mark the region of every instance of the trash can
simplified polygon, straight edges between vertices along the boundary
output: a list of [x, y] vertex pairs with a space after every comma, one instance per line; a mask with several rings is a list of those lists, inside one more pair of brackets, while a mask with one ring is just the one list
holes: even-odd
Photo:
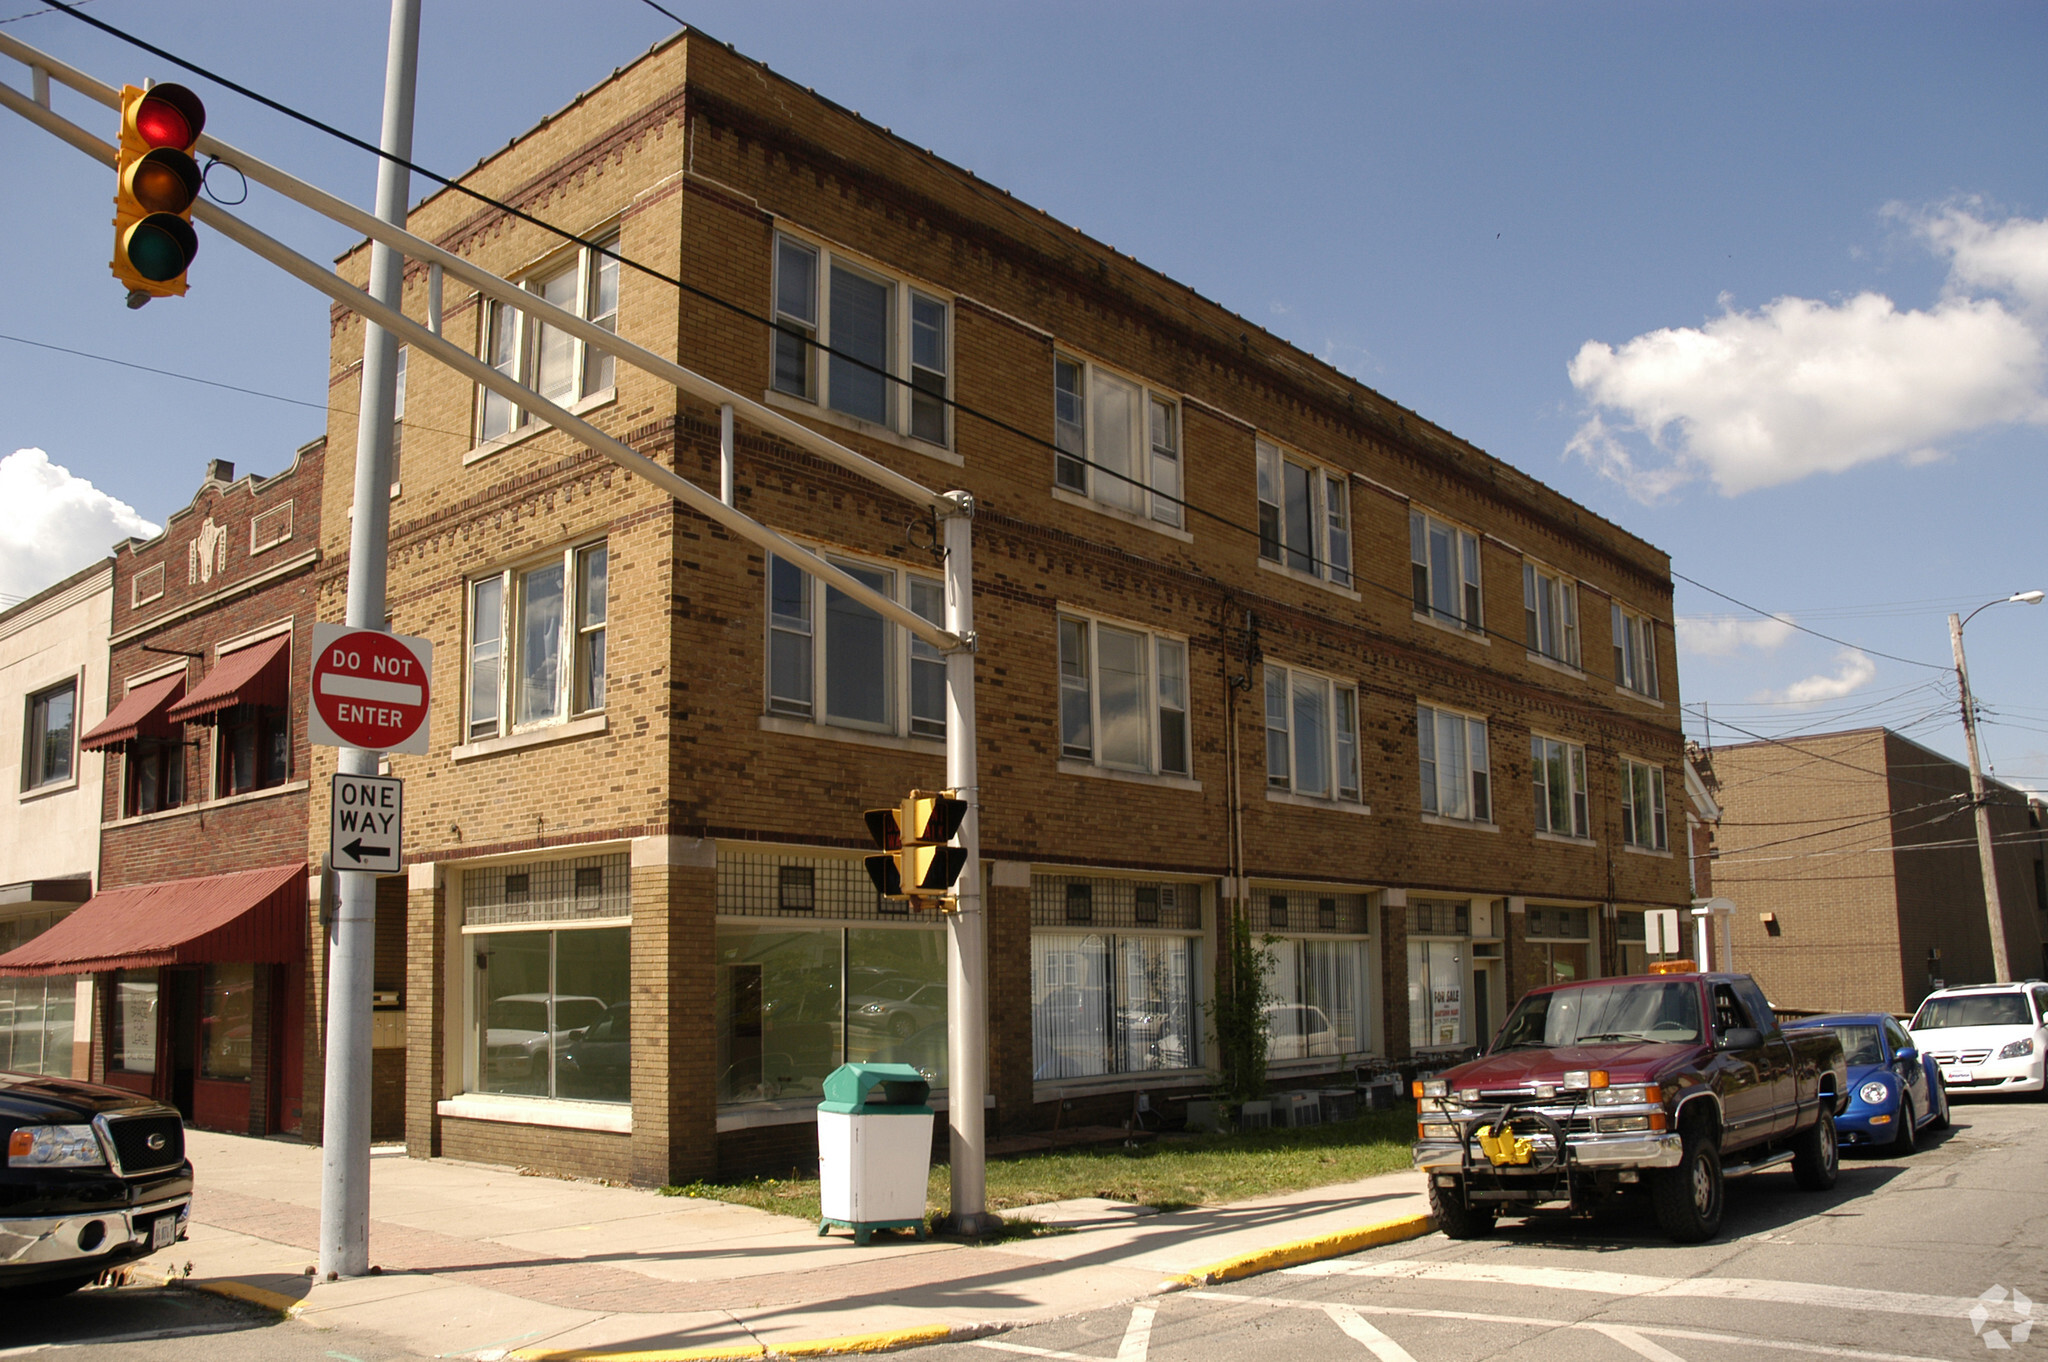
[[917, 1069], [907, 1064], [847, 1063], [826, 1076], [817, 1115], [821, 1196], [820, 1237], [836, 1224], [854, 1230], [856, 1243], [865, 1246], [875, 1228], [913, 1228], [920, 1240], [927, 1237], [925, 1217], [934, 1114], [928, 1103], [929, 1083]]

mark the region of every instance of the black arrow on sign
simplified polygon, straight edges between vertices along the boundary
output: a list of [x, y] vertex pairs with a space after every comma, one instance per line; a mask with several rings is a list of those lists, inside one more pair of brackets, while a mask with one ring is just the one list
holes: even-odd
[[371, 857], [382, 858], [390, 856], [390, 848], [375, 846], [365, 846], [359, 838], [341, 848], [343, 853], [352, 859], [360, 861]]

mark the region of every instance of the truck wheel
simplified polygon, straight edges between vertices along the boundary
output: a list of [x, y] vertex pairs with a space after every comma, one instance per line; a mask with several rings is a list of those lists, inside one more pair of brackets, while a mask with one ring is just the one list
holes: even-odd
[[1447, 1188], [1439, 1186], [1432, 1175], [1428, 1193], [1430, 1208], [1440, 1230], [1449, 1238], [1463, 1240], [1487, 1237], [1493, 1231], [1497, 1212], [1492, 1204], [1474, 1204], [1467, 1201], [1462, 1187]]
[[1681, 1161], [1676, 1167], [1654, 1173], [1652, 1200], [1658, 1224], [1667, 1236], [1677, 1242], [1702, 1242], [1717, 1234], [1723, 1214], [1724, 1186], [1718, 1151], [1706, 1138], [1702, 1127], [1695, 1122], [1685, 1133]]
[[1905, 1157], [1915, 1153], [1917, 1146], [1915, 1121], [1916, 1117], [1910, 1097], [1902, 1095], [1900, 1108], [1896, 1118], [1900, 1125], [1888, 1151], [1891, 1157]]
[[1839, 1155], [1833, 1111], [1823, 1104], [1816, 1124], [1798, 1138], [1792, 1165], [1795, 1178], [1801, 1188], [1811, 1191], [1827, 1191], [1835, 1185], [1839, 1169]]

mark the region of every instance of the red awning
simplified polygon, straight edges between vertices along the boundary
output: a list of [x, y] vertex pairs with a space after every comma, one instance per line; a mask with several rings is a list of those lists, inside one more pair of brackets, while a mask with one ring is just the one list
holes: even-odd
[[0, 958], [0, 976], [71, 974], [219, 962], [287, 963], [300, 957], [304, 941], [307, 868], [302, 862], [226, 874], [140, 885], [102, 891], [50, 929]]
[[188, 722], [239, 704], [285, 707], [288, 696], [288, 673], [291, 637], [287, 634], [227, 654], [194, 690], [170, 707], [167, 716], [174, 723]]
[[180, 735], [177, 726], [163, 713], [182, 690], [186, 677], [178, 673], [135, 686], [104, 720], [80, 740], [80, 747], [88, 751], [118, 746], [138, 738], [173, 739]]

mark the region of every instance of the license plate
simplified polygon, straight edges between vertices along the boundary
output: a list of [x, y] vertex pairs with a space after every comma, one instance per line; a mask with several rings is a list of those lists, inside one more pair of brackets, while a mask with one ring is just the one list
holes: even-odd
[[1969, 1069], [1959, 1068], [1946, 1068], [1942, 1070], [1942, 1075], [1945, 1082], [1952, 1083], [1968, 1083], [1973, 1080]]
[[152, 1224], [151, 1235], [151, 1247], [152, 1251], [168, 1247], [176, 1242], [178, 1227], [178, 1216], [174, 1213], [159, 1216]]

